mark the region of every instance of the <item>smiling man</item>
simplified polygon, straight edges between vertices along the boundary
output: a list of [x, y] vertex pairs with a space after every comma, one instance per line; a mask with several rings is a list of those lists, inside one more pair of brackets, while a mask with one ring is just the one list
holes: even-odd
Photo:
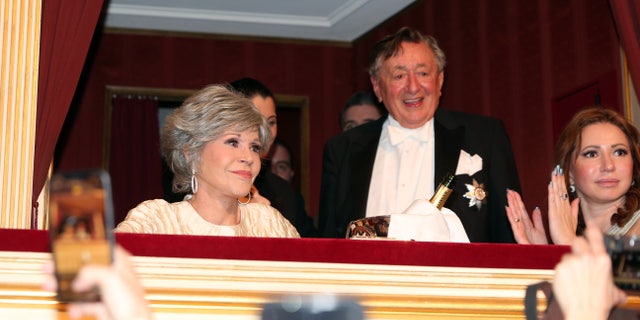
[[347, 131], [327, 141], [323, 156], [323, 169], [319, 216], [319, 228], [324, 237], [345, 237], [348, 222], [365, 217], [404, 212], [416, 199], [429, 199], [438, 184], [447, 173], [456, 173], [455, 188], [444, 206], [457, 213], [471, 242], [515, 242], [505, 213], [506, 189], [519, 190], [520, 185], [509, 139], [501, 120], [483, 116], [438, 109], [444, 79], [445, 55], [434, 38], [405, 27], [379, 41], [372, 50], [369, 73], [373, 89], [377, 97], [385, 106], [390, 115]]

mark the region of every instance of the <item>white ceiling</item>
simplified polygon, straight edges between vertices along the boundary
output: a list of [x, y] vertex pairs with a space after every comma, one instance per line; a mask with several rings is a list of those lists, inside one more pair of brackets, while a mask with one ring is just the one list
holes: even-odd
[[108, 6], [105, 24], [108, 28], [204, 33], [210, 34], [285, 38], [328, 41], [351, 42], [409, 5], [416, 0], [111, 0]]

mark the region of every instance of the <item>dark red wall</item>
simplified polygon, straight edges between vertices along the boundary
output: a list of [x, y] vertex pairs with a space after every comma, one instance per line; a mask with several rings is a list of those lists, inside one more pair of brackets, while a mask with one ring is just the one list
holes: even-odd
[[[607, 0], [546, 0], [524, 1], [498, 0], [425, 0], [418, 3], [363, 37], [354, 45], [354, 55], [364, 57], [377, 39], [405, 25], [421, 30], [436, 37], [447, 55], [448, 64], [445, 70], [445, 82], [440, 107], [494, 116], [503, 120], [509, 133], [514, 150], [526, 204], [532, 209], [536, 204], [546, 209], [546, 191], [553, 163], [553, 114], [565, 110], [553, 110], [552, 101], [573, 91], [595, 83], [600, 83], [602, 104], [621, 110], [619, 43]], [[369, 80], [356, 74], [356, 86], [366, 86]], [[356, 69], [366, 67], [366, 61], [359, 60]]]
[[[498, 0], [424, 0], [416, 3], [356, 41], [351, 46], [322, 43], [299, 43], [283, 41], [226, 40], [197, 37], [105, 33], [96, 37], [82, 81], [58, 146], [56, 161], [59, 168], [64, 169], [101, 165], [103, 128], [104, 92], [106, 85], [196, 89], [210, 83], [230, 81], [245, 76], [252, 76], [264, 81], [276, 94], [307, 95], [310, 101], [310, 134], [311, 199], [307, 199], [311, 215], [317, 212], [320, 185], [322, 149], [325, 141], [338, 132], [337, 115], [343, 103], [353, 91], [370, 88], [366, 71], [368, 51], [375, 40], [406, 25], [438, 37], [448, 58], [441, 107], [495, 116], [503, 120], [511, 137], [527, 204], [546, 206], [546, 187], [551, 167], [553, 137], [552, 100], [609, 74], [620, 75], [618, 42], [607, 0], [548, 0], [526, 1]], [[607, 89], [616, 93], [602, 104], [620, 105], [620, 78], [614, 75], [614, 84]]]
[[[247, 41], [219, 40], [209, 38], [158, 36], [105, 33], [95, 43], [95, 56], [86, 69], [86, 79], [70, 112], [75, 113], [65, 126], [65, 133], [58, 146], [58, 164], [60, 169], [67, 169], [100, 166], [102, 159], [102, 145], [105, 97], [105, 86], [110, 85], [163, 88], [198, 89], [209, 83], [228, 82], [246, 76], [255, 77], [267, 84], [274, 93], [292, 95], [304, 95], [309, 97], [312, 127], [310, 131], [310, 160], [312, 188], [312, 199], [307, 199], [311, 213], [315, 212], [319, 188], [322, 145], [325, 140], [339, 130], [337, 115], [341, 106], [353, 89], [352, 49], [348, 46], [326, 46], [314, 44], [302, 44]], [[130, 183], [144, 183], [136, 180]], [[280, 123], [281, 128], [287, 123]]]

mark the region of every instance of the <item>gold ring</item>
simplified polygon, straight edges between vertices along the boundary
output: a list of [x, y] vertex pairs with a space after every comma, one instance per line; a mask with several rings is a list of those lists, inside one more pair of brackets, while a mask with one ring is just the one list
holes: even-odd
[[520, 221], [520, 219], [519, 218], [515, 218], [514, 220], [516, 223]]

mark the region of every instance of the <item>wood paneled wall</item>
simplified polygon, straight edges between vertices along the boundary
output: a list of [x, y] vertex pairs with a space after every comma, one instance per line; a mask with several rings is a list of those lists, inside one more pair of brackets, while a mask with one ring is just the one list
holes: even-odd
[[[553, 163], [553, 113], [559, 111], [552, 108], [553, 100], [596, 82], [612, 79], [603, 90], [614, 91], [612, 96], [602, 97], [602, 104], [621, 110], [619, 43], [607, 0], [546, 0], [524, 1], [494, 0], [463, 1], [423, 0], [408, 8], [401, 14], [361, 38], [354, 46], [355, 56], [365, 57], [369, 49], [377, 39], [406, 25], [437, 37], [448, 58], [440, 107], [498, 117], [503, 120], [510, 136], [517, 164], [525, 201], [530, 210], [537, 204], [546, 212], [546, 191]], [[356, 82], [359, 87], [367, 85], [369, 79], [359, 75]], [[365, 68], [366, 61], [356, 60], [355, 69]]]
[[[297, 42], [265, 39], [215, 38], [191, 35], [143, 34], [110, 31], [97, 36], [81, 83], [58, 149], [57, 158], [61, 168], [100, 166], [102, 146], [102, 115], [104, 89], [106, 85], [113, 85], [194, 89], [209, 83], [229, 81], [245, 76], [252, 76], [264, 81], [275, 93], [308, 96], [312, 122], [310, 126], [310, 199], [306, 199], [312, 215], [316, 213], [320, 187], [322, 147], [328, 138], [339, 132], [338, 113], [344, 102], [353, 91], [370, 88], [366, 71], [368, 52], [374, 41], [404, 25], [413, 27], [438, 38], [448, 57], [441, 107], [495, 116], [504, 121], [511, 138], [522, 184], [525, 201], [528, 205], [546, 207], [546, 187], [552, 163], [553, 142], [552, 101], [608, 74], [620, 75], [619, 46], [607, 0], [547, 0], [525, 1], [495, 0], [423, 0], [417, 2], [351, 44]], [[621, 102], [602, 100], [602, 104], [617, 104]]]

